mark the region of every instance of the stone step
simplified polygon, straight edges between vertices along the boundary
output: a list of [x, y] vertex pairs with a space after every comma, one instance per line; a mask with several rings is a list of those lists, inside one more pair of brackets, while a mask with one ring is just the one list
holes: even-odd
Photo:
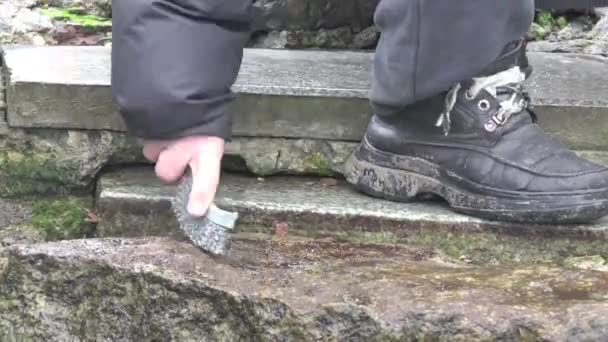
[[[277, 227], [282, 229], [287, 225], [289, 235], [317, 238], [331, 237], [348, 241], [413, 244], [437, 248], [453, 256], [465, 256], [471, 260], [532, 261], [561, 259], [566, 257], [608, 253], [608, 218], [589, 225], [549, 226], [532, 226], [486, 221], [452, 212], [443, 203], [431, 201], [400, 203], [372, 198], [358, 193], [342, 180], [337, 180], [335, 185], [327, 179], [300, 177], [269, 177], [261, 179], [244, 175], [224, 173], [217, 199], [218, 206], [240, 212], [237, 232], [244, 233], [274, 234]], [[166, 236], [178, 239], [183, 239], [171, 210], [171, 199], [174, 193], [174, 185], [164, 184], [157, 180], [151, 168], [137, 167], [104, 173], [100, 178], [97, 189], [96, 208], [100, 221], [97, 228], [100, 237], [121, 237]]]
[[[367, 98], [370, 81], [371, 53], [338, 51], [306, 51], [246, 49], [242, 68], [234, 88], [241, 96], [234, 106], [235, 119], [234, 136], [279, 137], [359, 141], [370, 115], [370, 109]], [[10, 75], [7, 89], [8, 125], [12, 127], [112, 130], [124, 131], [124, 126], [111, 99], [110, 84], [110, 47], [80, 47], [58, 46], [52, 47], [10, 46], [5, 48], [6, 66]], [[530, 60], [536, 71], [528, 84], [542, 126], [574, 148], [584, 150], [607, 150], [608, 145], [608, 64], [604, 58], [572, 54], [530, 53]]]
[[428, 249], [393, 246], [354, 245], [329, 241], [300, 241], [238, 240], [233, 245], [232, 256], [212, 259], [189, 244], [161, 238], [114, 239], [76, 240], [0, 248], [0, 334], [10, 341], [57, 340], [149, 341], [244, 340], [279, 341], [608, 341], [608, 273], [579, 266], [550, 264], [521, 266], [472, 266], [463, 261], [446, 258]]

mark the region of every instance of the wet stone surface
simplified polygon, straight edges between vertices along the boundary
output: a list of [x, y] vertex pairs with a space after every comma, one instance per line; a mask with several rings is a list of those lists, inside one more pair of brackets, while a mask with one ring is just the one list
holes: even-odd
[[[224, 172], [215, 202], [220, 208], [239, 213], [236, 230], [242, 232], [273, 233], [277, 222], [287, 224], [290, 235], [319, 238], [330, 237], [352, 242], [399, 244], [431, 247], [455, 258], [461, 258], [476, 264], [532, 264], [550, 262], [561, 262], [570, 257], [583, 257], [593, 255], [608, 255], [608, 217], [586, 225], [542, 225], [510, 224], [483, 220], [453, 212], [442, 202], [429, 199], [408, 203], [399, 203], [375, 198], [359, 193], [343, 180], [318, 177], [270, 177], [260, 178]], [[127, 169], [104, 174], [99, 181], [96, 201], [100, 222], [97, 226], [97, 233], [103, 237], [166, 236], [183, 240], [170, 204], [176, 190], [175, 185], [160, 183], [151, 167]]]
[[608, 336], [608, 273], [582, 269], [559, 267], [551, 264], [519, 267], [470, 266], [463, 262], [444, 258], [425, 248], [396, 247], [343, 244], [331, 240], [315, 241], [264, 240], [243, 237], [233, 243], [232, 253], [225, 259], [210, 258], [191, 245], [163, 239], [135, 239], [79, 240], [6, 248], [0, 255], [0, 334], [13, 339], [38, 337], [48, 341], [87, 339], [120, 341], [137, 340], [196, 340], [204, 336], [211, 339], [237, 339], [245, 336], [263, 340], [402, 341], [428, 339], [460, 341], [497, 340], [555, 341], [605, 340]]

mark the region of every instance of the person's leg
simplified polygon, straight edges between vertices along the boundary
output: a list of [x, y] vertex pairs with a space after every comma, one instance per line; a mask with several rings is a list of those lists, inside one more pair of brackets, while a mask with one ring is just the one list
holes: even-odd
[[373, 81], [370, 98], [375, 111], [363, 141], [345, 165], [345, 177], [360, 190], [371, 195], [401, 201], [410, 200], [425, 192], [442, 196], [455, 210], [485, 218], [514, 221], [552, 223], [585, 222], [608, 215], [608, 169], [580, 158], [560, 143], [550, 138], [536, 123], [536, 116], [528, 107], [529, 99], [521, 84], [532, 73], [525, 52], [525, 43], [522, 39], [533, 18], [533, 0], [495, 1], [459, 0], [383, 0], [377, 10], [375, 19], [381, 30], [381, 40], [376, 53], [373, 67]]
[[370, 98], [376, 114], [389, 114], [406, 105], [439, 93], [445, 90], [455, 82], [470, 78], [479, 72], [499, 55], [507, 43], [521, 38], [527, 31], [532, 22], [534, 14], [534, 0], [493, 1], [463, 0], [454, 1], [448, 0], [382, 0], [378, 6], [374, 18], [375, 22], [382, 34], [374, 56], [372, 84]]

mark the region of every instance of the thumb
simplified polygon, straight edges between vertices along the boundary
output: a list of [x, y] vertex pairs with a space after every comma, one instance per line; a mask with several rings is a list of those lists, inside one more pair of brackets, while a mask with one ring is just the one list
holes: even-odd
[[211, 204], [215, 196], [218, 187], [220, 175], [221, 159], [217, 154], [211, 153], [197, 153], [193, 155], [189, 164], [192, 172], [192, 189], [189, 197], [188, 210], [190, 214], [195, 217], [203, 217]]

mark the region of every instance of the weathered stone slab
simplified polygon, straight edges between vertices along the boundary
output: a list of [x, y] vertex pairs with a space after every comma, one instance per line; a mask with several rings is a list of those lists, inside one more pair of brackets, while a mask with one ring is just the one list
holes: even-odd
[[294, 175], [334, 175], [342, 173], [343, 164], [358, 144], [356, 143], [326, 140], [294, 139], [264, 138], [236, 138], [226, 146], [226, 156], [237, 157], [244, 162], [244, 167], [239, 168], [226, 163], [224, 168], [234, 171], [246, 170], [257, 175], [289, 174]]
[[[143, 158], [141, 146], [136, 140], [122, 132], [86, 130], [30, 129], [13, 129], [0, 134], [0, 196], [19, 196], [33, 194], [62, 194], [85, 191], [91, 189], [98, 172], [104, 168], [127, 164], [149, 163]], [[227, 145], [224, 167], [228, 170], [252, 172], [257, 175], [287, 174], [294, 175], [333, 175], [341, 172], [343, 163], [357, 144], [347, 142], [295, 139], [261, 138], [237, 138]]]
[[[13, 129], [0, 131], [0, 196], [19, 196], [31, 194], [56, 194], [77, 193], [92, 189], [95, 178], [100, 170], [118, 165], [141, 163], [147, 163], [142, 154], [141, 145], [132, 138], [123, 132], [44, 129]], [[224, 169], [234, 171], [246, 171], [261, 176], [278, 174], [291, 175], [335, 175], [341, 173], [343, 163], [355, 147], [356, 143], [336, 141], [303, 139], [257, 138], [236, 138], [227, 145]], [[583, 155], [608, 166], [608, 152], [584, 151]]]
[[225, 259], [210, 258], [190, 245], [162, 239], [106, 239], [102, 240], [79, 240], [11, 247], [0, 253], [0, 334], [9, 341], [40, 339], [47, 341], [85, 340], [130, 341], [262, 340], [267, 341], [494, 341], [603, 341], [608, 339], [608, 273], [549, 264], [517, 267], [493, 266], [472, 267], [464, 262], [444, 258], [429, 249], [345, 244], [331, 241], [279, 242], [241, 239], [233, 244], [233, 254]]
[[[370, 80], [370, 53], [247, 49], [242, 68], [233, 90], [242, 95], [234, 105], [236, 136], [292, 137], [356, 141], [360, 139], [371, 112], [367, 99]], [[44, 127], [125, 130], [110, 96], [110, 48], [102, 47], [9, 47], [5, 53], [11, 77], [8, 89], [9, 107], [8, 123], [14, 127]], [[570, 145], [579, 149], [605, 149], [608, 144], [608, 96], [608, 64], [605, 59], [573, 54], [530, 53], [530, 59], [536, 70], [528, 85], [543, 126]]]
[[[463, 256], [475, 260], [516, 262], [524, 260], [545, 261], [580, 255], [608, 253], [608, 218], [589, 225], [551, 226], [518, 225], [487, 221], [455, 213], [441, 203], [431, 202], [398, 203], [368, 197], [355, 191], [341, 179], [335, 186], [323, 179], [302, 177], [269, 177], [262, 179], [235, 174], [224, 173], [216, 202], [222, 207], [238, 211], [240, 215], [238, 230], [242, 232], [273, 233], [277, 222], [287, 222], [290, 234], [309, 237], [331, 237], [353, 241], [399, 243], [432, 246], [456, 257]], [[168, 236], [182, 240], [170, 203], [175, 188], [174, 184], [164, 184], [157, 180], [151, 168], [131, 168], [102, 175], [98, 182], [97, 211], [100, 218], [97, 233], [102, 237]]]
[[83, 191], [92, 189], [94, 179], [99, 170], [110, 164], [121, 163], [130, 163], [142, 160], [141, 150], [127, 134], [104, 131], [64, 130], [50, 129], [14, 129], [14, 128], [0, 134], [0, 196], [18, 196], [32, 194], [52, 194], [79, 193]]

